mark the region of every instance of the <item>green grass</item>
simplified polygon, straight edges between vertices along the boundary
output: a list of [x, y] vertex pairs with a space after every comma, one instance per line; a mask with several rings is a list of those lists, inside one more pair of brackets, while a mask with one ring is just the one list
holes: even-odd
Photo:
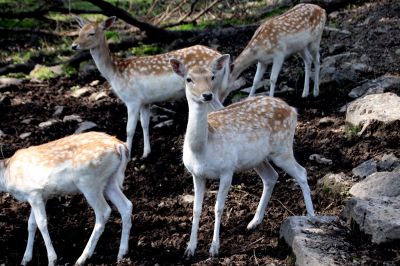
[[30, 77], [35, 78], [42, 81], [51, 79], [55, 77], [57, 75], [47, 67], [45, 66], [41, 66], [35, 69], [30, 73]]
[[161, 53], [163, 52], [162, 48], [156, 45], [140, 45], [142, 46], [132, 48], [131, 51], [135, 56], [152, 55]]

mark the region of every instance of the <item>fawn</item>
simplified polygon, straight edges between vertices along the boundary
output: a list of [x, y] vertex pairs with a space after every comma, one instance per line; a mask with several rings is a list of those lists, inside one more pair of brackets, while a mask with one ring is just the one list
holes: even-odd
[[132, 204], [121, 191], [126, 165], [128, 161], [128, 151], [126, 145], [115, 138], [104, 133], [96, 132], [90, 132], [67, 137], [41, 145], [19, 150], [9, 159], [0, 160], [0, 191], [8, 192], [20, 201], [27, 201], [31, 207], [31, 211], [28, 222], [28, 239], [26, 249], [21, 264], [25, 265], [31, 261], [35, 234], [38, 226], [46, 246], [49, 265], [56, 265], [57, 256], [48, 233], [45, 206], [47, 199], [55, 196], [80, 192], [84, 195], [90, 205], [94, 210], [96, 218], [95, 226], [88, 242], [82, 254], [77, 261], [75, 265], [83, 265], [87, 259], [91, 257], [111, 212], [111, 209], [105, 200], [104, 195], [116, 206], [122, 218], [122, 229], [120, 246], [117, 258], [121, 260], [128, 250], [128, 245], [131, 222]]
[[[88, 22], [79, 17], [76, 17], [78, 23], [81, 28], [79, 35], [72, 45], [72, 49], [76, 50], [81, 49], [89, 49], [92, 56], [97, 67], [101, 73], [107, 80], [118, 97], [124, 102], [127, 107], [128, 114], [127, 131], [127, 145], [130, 152], [139, 114], [143, 132], [144, 143], [143, 158], [147, 157], [151, 151], [149, 135], [150, 104], [170, 100], [178, 99], [184, 97], [184, 82], [170, 69], [169, 62], [169, 58], [177, 58], [186, 64], [189, 68], [197, 64], [207, 66], [216, 58], [222, 55], [216, 51], [201, 45], [197, 45], [163, 54], [150, 56], [132, 57], [125, 59], [119, 58], [112, 56], [105, 38], [104, 31], [113, 25], [115, 21], [116, 17], [111, 17], [100, 23], [94, 22]], [[221, 89], [220, 94], [227, 85], [229, 72], [223, 70], [215, 73], [216, 79], [212, 82]], [[216, 98], [214, 104], [216, 108], [222, 106]], [[225, 69], [229, 68], [228, 64]]]
[[[305, 74], [304, 87], [302, 97], [307, 97], [309, 94], [309, 81], [311, 69], [311, 63], [314, 62], [314, 87], [313, 94], [315, 98], [319, 93], [319, 84], [320, 56], [319, 51], [321, 38], [326, 20], [326, 14], [325, 10], [316, 5], [310, 4], [299, 4], [286, 12], [276, 17], [266, 20], [256, 31], [247, 45], [231, 66], [231, 72], [229, 80], [229, 84], [236, 80], [242, 72], [252, 65], [257, 62], [257, 68], [250, 94], [250, 97], [254, 95], [258, 84], [266, 70], [268, 64], [272, 63], [272, 68], [270, 78], [270, 96], [274, 95], [275, 88], [278, 76], [285, 58], [290, 55], [295, 53], [299, 53], [303, 60], [305, 65]], [[220, 100], [224, 100], [230, 91], [226, 89]]]
[[[279, 99], [271, 97], [252, 97], [208, 114], [207, 106], [215, 96], [212, 88], [213, 70], [200, 66], [187, 70], [184, 64], [176, 59], [170, 59], [171, 66], [178, 75], [185, 79], [186, 85], [186, 95], [189, 108], [189, 115], [183, 150], [183, 163], [193, 177], [195, 198], [194, 200], [192, 228], [190, 238], [185, 254], [190, 257], [194, 254], [197, 244], [197, 234], [205, 190], [206, 179], [219, 179], [220, 183], [215, 206], [215, 223], [210, 255], [215, 256], [219, 251], [219, 235], [221, 219], [225, 200], [231, 184], [233, 172], [254, 168], [263, 181], [263, 192], [254, 217], [246, 228], [252, 229], [261, 223], [274, 186], [278, 177], [277, 173], [267, 161], [272, 160], [274, 164], [283, 169], [295, 179], [301, 187], [308, 215], [314, 218], [314, 212], [308, 184], [306, 170], [296, 162], [293, 153], [293, 142], [297, 119], [297, 114], [295, 109]], [[216, 67], [221, 69], [229, 56], [222, 56], [216, 60]]]

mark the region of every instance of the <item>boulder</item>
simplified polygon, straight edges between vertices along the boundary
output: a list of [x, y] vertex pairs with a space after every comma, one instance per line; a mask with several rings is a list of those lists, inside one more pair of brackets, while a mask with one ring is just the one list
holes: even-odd
[[350, 177], [346, 176], [343, 172], [339, 173], [340, 174], [329, 173], [317, 181], [317, 190], [321, 192], [322, 193], [330, 195], [336, 197], [340, 197], [349, 190], [351, 186], [353, 183]]
[[384, 93], [382, 94], [377, 94], [367, 95], [354, 101], [348, 106], [346, 114], [346, 125], [351, 127], [362, 128], [358, 134], [361, 135], [368, 127], [373, 121], [379, 121], [385, 124], [389, 124], [395, 121], [400, 121], [400, 97], [393, 93]]
[[377, 164], [378, 168], [383, 171], [386, 171], [394, 169], [400, 165], [400, 159], [396, 157], [393, 153], [389, 153], [391, 154], [384, 154], [380, 160]]
[[302, 216], [293, 216], [286, 219], [282, 224], [280, 230], [280, 235], [291, 248], [296, 258], [295, 265], [321, 266], [336, 265], [344, 265], [347, 261], [351, 259], [346, 251], [350, 245], [346, 241], [345, 233], [342, 230], [337, 224], [338, 218], [333, 216], [317, 216], [313, 222], [309, 222], [309, 218]]
[[400, 78], [399, 76], [389, 75], [385, 75], [376, 79], [367, 81], [353, 89], [351, 91], [348, 95], [352, 98], [357, 98], [362, 96], [371, 94], [382, 93], [386, 91], [391, 88], [400, 86]]
[[346, 204], [343, 214], [350, 222], [355, 222], [358, 226], [360, 230], [367, 234], [372, 236], [372, 241], [378, 244], [400, 239], [400, 172], [379, 172], [368, 176], [367, 178], [353, 186], [349, 192], [353, 196]]
[[74, 134], [81, 133], [93, 128], [97, 127], [97, 124], [93, 123], [95, 122], [88, 121], [84, 121], [80, 123], [78, 128], [75, 130]]
[[352, 171], [353, 175], [360, 178], [364, 178], [376, 172], [377, 172], [377, 164], [375, 160], [371, 159], [362, 163], [356, 167], [352, 169]]

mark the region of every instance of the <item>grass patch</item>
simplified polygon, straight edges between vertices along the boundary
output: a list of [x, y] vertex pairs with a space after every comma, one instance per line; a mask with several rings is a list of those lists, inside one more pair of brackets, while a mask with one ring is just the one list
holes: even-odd
[[34, 78], [42, 81], [51, 79], [55, 77], [56, 75], [52, 70], [45, 66], [36, 66], [34, 70], [31, 71], [30, 76], [32, 78]]
[[163, 52], [162, 48], [158, 46], [153, 44], [154, 45], [142, 45], [138, 47], [135, 47], [131, 49], [132, 54], [136, 56], [151, 55], [153, 55], [158, 54]]

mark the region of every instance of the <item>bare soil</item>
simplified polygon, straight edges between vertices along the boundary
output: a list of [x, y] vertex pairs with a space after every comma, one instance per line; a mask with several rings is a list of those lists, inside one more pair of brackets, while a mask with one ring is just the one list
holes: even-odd
[[[214, 219], [214, 206], [218, 182], [209, 182], [200, 224], [198, 249], [195, 257], [189, 261], [182, 258], [190, 234], [192, 210], [192, 204], [184, 201], [182, 196], [193, 194], [192, 180], [182, 163], [182, 147], [188, 113], [186, 101], [159, 104], [177, 113], [167, 116], [175, 121], [171, 127], [151, 129], [152, 154], [146, 159], [139, 159], [143, 148], [141, 130], [139, 126], [135, 137], [133, 153], [134, 158], [127, 167], [124, 191], [133, 204], [133, 227], [131, 232], [129, 253], [121, 265], [211, 265], [215, 264], [230, 265], [290, 265], [294, 263], [289, 248], [279, 241], [279, 229], [283, 220], [289, 216], [306, 214], [301, 191], [292, 178], [281, 171], [263, 222], [256, 230], [247, 231], [246, 227], [254, 215], [262, 190], [262, 182], [253, 171], [236, 174], [226, 204], [222, 223], [220, 256], [211, 260], [208, 256], [208, 249], [211, 242]], [[344, 113], [338, 112], [339, 108], [351, 100], [346, 96], [351, 87], [321, 88], [321, 97], [304, 99], [300, 97], [303, 85], [302, 64], [299, 58], [294, 57], [286, 61], [278, 82], [293, 87], [296, 91], [277, 95], [299, 110], [299, 123], [295, 140], [295, 157], [307, 170], [317, 215], [340, 215], [344, 202], [316, 192], [316, 181], [329, 172], [351, 174], [351, 169], [369, 158], [380, 158], [383, 154], [392, 152], [400, 157], [398, 125], [393, 126], [391, 133], [370, 134], [359, 137], [346, 133], [344, 125]], [[97, 124], [96, 130], [103, 131], [125, 140], [126, 108], [111, 92], [109, 97], [93, 103], [86, 96], [78, 99], [69, 96], [70, 88], [75, 85], [85, 86], [94, 80], [100, 80], [100, 85], [96, 88], [109, 90], [108, 85], [96, 71], [89, 75], [71, 79], [61, 78], [42, 83], [27, 82], [21, 85], [4, 88], [0, 90], [8, 98], [0, 104], [0, 128], [6, 135], [1, 141], [3, 156], [9, 157], [18, 149], [51, 141], [73, 133], [79, 124], [75, 121], [61, 122], [44, 129], [37, 128], [39, 123], [51, 119], [56, 105], [65, 106], [63, 115], [76, 114]], [[324, 35], [322, 46], [322, 57], [327, 56], [329, 46], [335, 43], [344, 43], [344, 51], [357, 51], [360, 55], [367, 54], [373, 69], [365, 78], [377, 77], [386, 73], [399, 74], [400, 58], [393, 52], [400, 47], [400, 31], [398, 27], [400, 6], [398, 1], [372, 1], [359, 6], [352, 6], [340, 12], [335, 21], [337, 28], [348, 28], [352, 33], [351, 37], [329, 34]], [[63, 196], [49, 200], [47, 206], [49, 230], [61, 265], [69, 265], [75, 262], [84, 248], [94, 226], [94, 214], [82, 196]], [[0, 194], [0, 264], [17, 265], [22, 259], [27, 237], [27, 222], [30, 209], [28, 204], [15, 201], [7, 194]], [[371, 266], [386, 263], [394, 265], [399, 262], [400, 246], [395, 243], [383, 246], [371, 245], [366, 236], [348, 231], [347, 236], [353, 245], [352, 259], [347, 265], [359, 265], [360, 259]], [[122, 224], [118, 213], [114, 210], [89, 264], [115, 264]], [[220, 50], [237, 56], [251, 37], [251, 33], [235, 40], [218, 40]], [[48, 262], [42, 237], [37, 233], [32, 265], [43, 265]], [[308, 159], [315, 152], [333, 160], [333, 165], [322, 165]], [[33, 132], [30, 137], [21, 140], [18, 136], [25, 132]], [[322, 117], [331, 117], [331, 123], [319, 123]], [[254, 73], [252, 68], [245, 74], [249, 81]], [[400, 88], [394, 88], [393, 92], [400, 94]], [[21, 121], [31, 117], [27, 124]], [[240, 39], [240, 43], [232, 42]]]

